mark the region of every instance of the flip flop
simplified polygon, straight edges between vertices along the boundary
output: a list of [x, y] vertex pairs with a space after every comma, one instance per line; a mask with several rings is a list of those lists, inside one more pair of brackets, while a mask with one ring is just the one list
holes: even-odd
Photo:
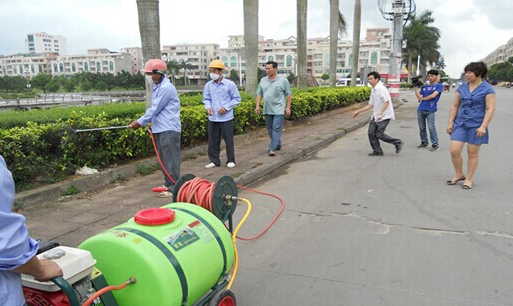
[[473, 188], [473, 184], [470, 185], [464, 184], [462, 185], [462, 189], [467, 189], [465, 190], [469, 189], [472, 189]]
[[447, 180], [446, 183], [448, 185], [455, 185], [456, 183], [460, 181], [464, 181], [466, 178], [466, 177], [464, 174], [463, 176], [455, 181], [451, 180]]

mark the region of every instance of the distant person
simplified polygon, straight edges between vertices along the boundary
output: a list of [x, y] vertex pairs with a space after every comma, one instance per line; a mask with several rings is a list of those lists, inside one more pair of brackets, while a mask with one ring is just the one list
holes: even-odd
[[[495, 92], [493, 88], [490, 84], [483, 80], [487, 73], [487, 67], [485, 63], [481, 62], [471, 62], [464, 68], [465, 74], [466, 82], [459, 86], [456, 92], [454, 102], [450, 109], [447, 131], [451, 139], [450, 147], [451, 159], [454, 167], [455, 173], [454, 177], [446, 182], [449, 185], [454, 185], [459, 181], [463, 181], [462, 189], [471, 189], [473, 186], [475, 172], [477, 168], [479, 151], [482, 144], [488, 144], [489, 139], [488, 128], [495, 110]], [[467, 143], [467, 175], [464, 174], [462, 165], [463, 161], [461, 154], [465, 143]]]
[[204, 86], [203, 99], [204, 106], [208, 113], [208, 155], [210, 163], [205, 166], [207, 169], [221, 166], [220, 153], [221, 136], [224, 140], [226, 149], [227, 160], [226, 165], [229, 169], [235, 167], [234, 132], [234, 114], [233, 109], [241, 102], [241, 96], [235, 83], [228, 79], [224, 78], [223, 73], [225, 66], [221, 60], [213, 60], [209, 65], [210, 76], [211, 80]]
[[15, 190], [14, 181], [11, 173], [7, 168], [4, 158], [0, 155], [0, 301], [1, 305], [18, 306], [26, 305], [22, 291], [21, 274], [25, 274], [32, 275], [36, 280], [46, 281], [64, 274], [61, 269], [55, 262], [44, 259], [39, 260], [36, 255], [39, 245], [37, 241], [28, 236], [28, 232], [25, 223], [25, 218], [21, 215], [10, 212], [14, 202]]
[[360, 112], [368, 110], [372, 108], [373, 112], [368, 130], [368, 136], [370, 144], [373, 150], [368, 156], [383, 156], [383, 151], [380, 145], [380, 140], [394, 145], [396, 154], [401, 153], [404, 143], [402, 140], [385, 135], [385, 130], [391, 120], [395, 119], [394, 111], [391, 97], [388, 90], [380, 81], [380, 75], [376, 72], [370, 72], [368, 75], [368, 82], [372, 88], [369, 104], [353, 113], [353, 117], [356, 117]]
[[270, 156], [275, 156], [277, 151], [282, 149], [281, 139], [285, 117], [291, 114], [292, 93], [288, 79], [277, 74], [277, 70], [278, 64], [273, 61], [269, 61], [265, 64], [265, 68], [267, 76], [261, 79], [258, 86], [255, 111], [256, 114], [260, 114], [260, 105], [263, 98], [264, 102], [264, 108], [263, 113], [265, 117], [266, 127], [270, 138], [269, 153]]
[[427, 77], [429, 84], [423, 85], [420, 89], [415, 87], [415, 94], [418, 100], [419, 104], [417, 111], [417, 115], [421, 142], [416, 148], [424, 148], [429, 145], [426, 127], [426, 121], [429, 133], [432, 145], [430, 151], [437, 151], [440, 149], [439, 144], [438, 137], [435, 125], [435, 114], [437, 110], [437, 104], [443, 91], [443, 85], [438, 82], [438, 70], [428, 70]]
[[180, 102], [176, 88], [174, 86], [166, 76], [166, 72], [167, 66], [165, 62], [159, 59], [150, 59], [141, 71], [145, 73], [153, 82], [153, 89], [151, 105], [146, 111], [144, 115], [129, 125], [135, 130], [143, 126], [147, 126], [151, 121], [152, 125], [152, 132], [154, 136], [158, 153], [163, 166], [162, 171], [164, 175], [164, 183], [163, 187], [167, 189], [159, 193], [158, 196], [166, 198], [171, 197], [176, 182], [180, 176], [180, 170], [181, 154], [180, 150], [181, 138]]

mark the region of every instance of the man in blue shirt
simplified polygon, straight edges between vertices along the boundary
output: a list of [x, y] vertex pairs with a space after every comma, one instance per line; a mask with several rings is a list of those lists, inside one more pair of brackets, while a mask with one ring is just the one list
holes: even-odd
[[437, 105], [440, 95], [443, 91], [443, 85], [439, 82], [437, 70], [430, 70], [427, 74], [427, 78], [430, 83], [421, 87], [420, 90], [416, 87], [415, 92], [417, 99], [418, 97], [419, 104], [417, 112], [418, 122], [420, 132], [421, 144], [416, 148], [424, 148], [428, 146], [428, 141], [426, 127], [426, 120], [428, 126], [430, 138], [432, 144], [431, 151], [439, 151], [439, 145], [437, 133], [435, 125], [435, 113], [437, 110]]
[[233, 110], [242, 100], [236, 85], [230, 80], [223, 77], [224, 63], [220, 60], [213, 60], [209, 65], [210, 76], [211, 80], [204, 86], [203, 99], [204, 106], [208, 113], [208, 155], [210, 162], [204, 167], [208, 169], [220, 166], [220, 142], [222, 137], [225, 141], [227, 160], [226, 166], [229, 168], [235, 167], [234, 140], [234, 117]]
[[0, 156], [0, 305], [19, 306], [25, 305], [25, 301], [23, 296], [21, 280], [21, 273], [31, 275], [40, 281], [46, 281], [52, 278], [62, 275], [62, 271], [58, 265], [52, 261], [48, 260], [39, 260], [36, 255], [39, 246], [38, 242], [29, 237], [25, 223], [25, 218], [21, 215], [13, 213], [11, 211], [15, 193], [14, 182], [11, 172], [7, 169], [6, 164], [2, 156]]
[[292, 92], [290, 86], [290, 84], [286, 78], [278, 75], [277, 72], [277, 63], [273, 61], [268, 61], [265, 66], [267, 77], [262, 78], [258, 86], [257, 93], [255, 113], [260, 115], [260, 105], [263, 98], [264, 102], [264, 112], [267, 130], [271, 140], [269, 147], [269, 155], [274, 156], [277, 154], [274, 152], [281, 149], [281, 138], [285, 115], [290, 116], [291, 112]]
[[152, 104], [146, 111], [144, 115], [130, 124], [133, 129], [137, 129], [143, 126], [147, 126], [151, 121], [152, 125], [152, 132], [154, 136], [158, 153], [163, 166], [162, 170], [164, 174], [164, 186], [167, 190], [159, 193], [158, 197], [171, 197], [176, 182], [180, 176], [180, 163], [181, 159], [180, 155], [181, 133], [180, 108], [180, 102], [177, 91], [169, 79], [165, 76], [167, 67], [166, 63], [159, 59], [150, 59], [142, 70], [153, 82]]

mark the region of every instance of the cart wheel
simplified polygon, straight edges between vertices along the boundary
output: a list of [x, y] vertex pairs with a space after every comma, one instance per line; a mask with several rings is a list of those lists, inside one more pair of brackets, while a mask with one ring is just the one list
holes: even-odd
[[235, 296], [233, 292], [229, 290], [222, 290], [215, 294], [213, 298], [211, 300], [209, 304], [209, 306], [236, 306], [236, 301]]

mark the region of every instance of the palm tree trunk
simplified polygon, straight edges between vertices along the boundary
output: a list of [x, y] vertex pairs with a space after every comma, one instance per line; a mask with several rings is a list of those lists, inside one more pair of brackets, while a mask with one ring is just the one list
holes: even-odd
[[[155, 58], [161, 59], [160, 40], [159, 6], [159, 0], [136, 0], [139, 20], [139, 29], [141, 38], [141, 42], [143, 58], [144, 63], [150, 59]], [[152, 82], [146, 79], [146, 105], [148, 108], [151, 104], [151, 98], [153, 86]]]
[[297, 0], [297, 46], [298, 66], [297, 87], [300, 89], [307, 87], [307, 31], [306, 33], [307, 25], [307, 0]]
[[411, 52], [408, 57], [408, 66], [409, 70], [408, 77], [408, 83], [411, 83], [411, 79], [413, 75], [414, 72], [413, 67], [413, 60]]
[[353, 32], [353, 60], [351, 74], [351, 85], [354, 86], [356, 85], [357, 76], [358, 72], [359, 56], [360, 32], [361, 24], [361, 0], [355, 0], [354, 9]]
[[339, 0], [330, 0], [330, 56], [329, 85], [332, 87], [336, 85], [337, 77], [336, 79], [337, 59], [338, 42], [339, 24]]
[[245, 74], [246, 82], [245, 92], [254, 97], [256, 96], [256, 91], [258, 84], [258, 14], [259, 0], [244, 0], [243, 4], [244, 18], [244, 42], [245, 48], [244, 48], [246, 64]]

